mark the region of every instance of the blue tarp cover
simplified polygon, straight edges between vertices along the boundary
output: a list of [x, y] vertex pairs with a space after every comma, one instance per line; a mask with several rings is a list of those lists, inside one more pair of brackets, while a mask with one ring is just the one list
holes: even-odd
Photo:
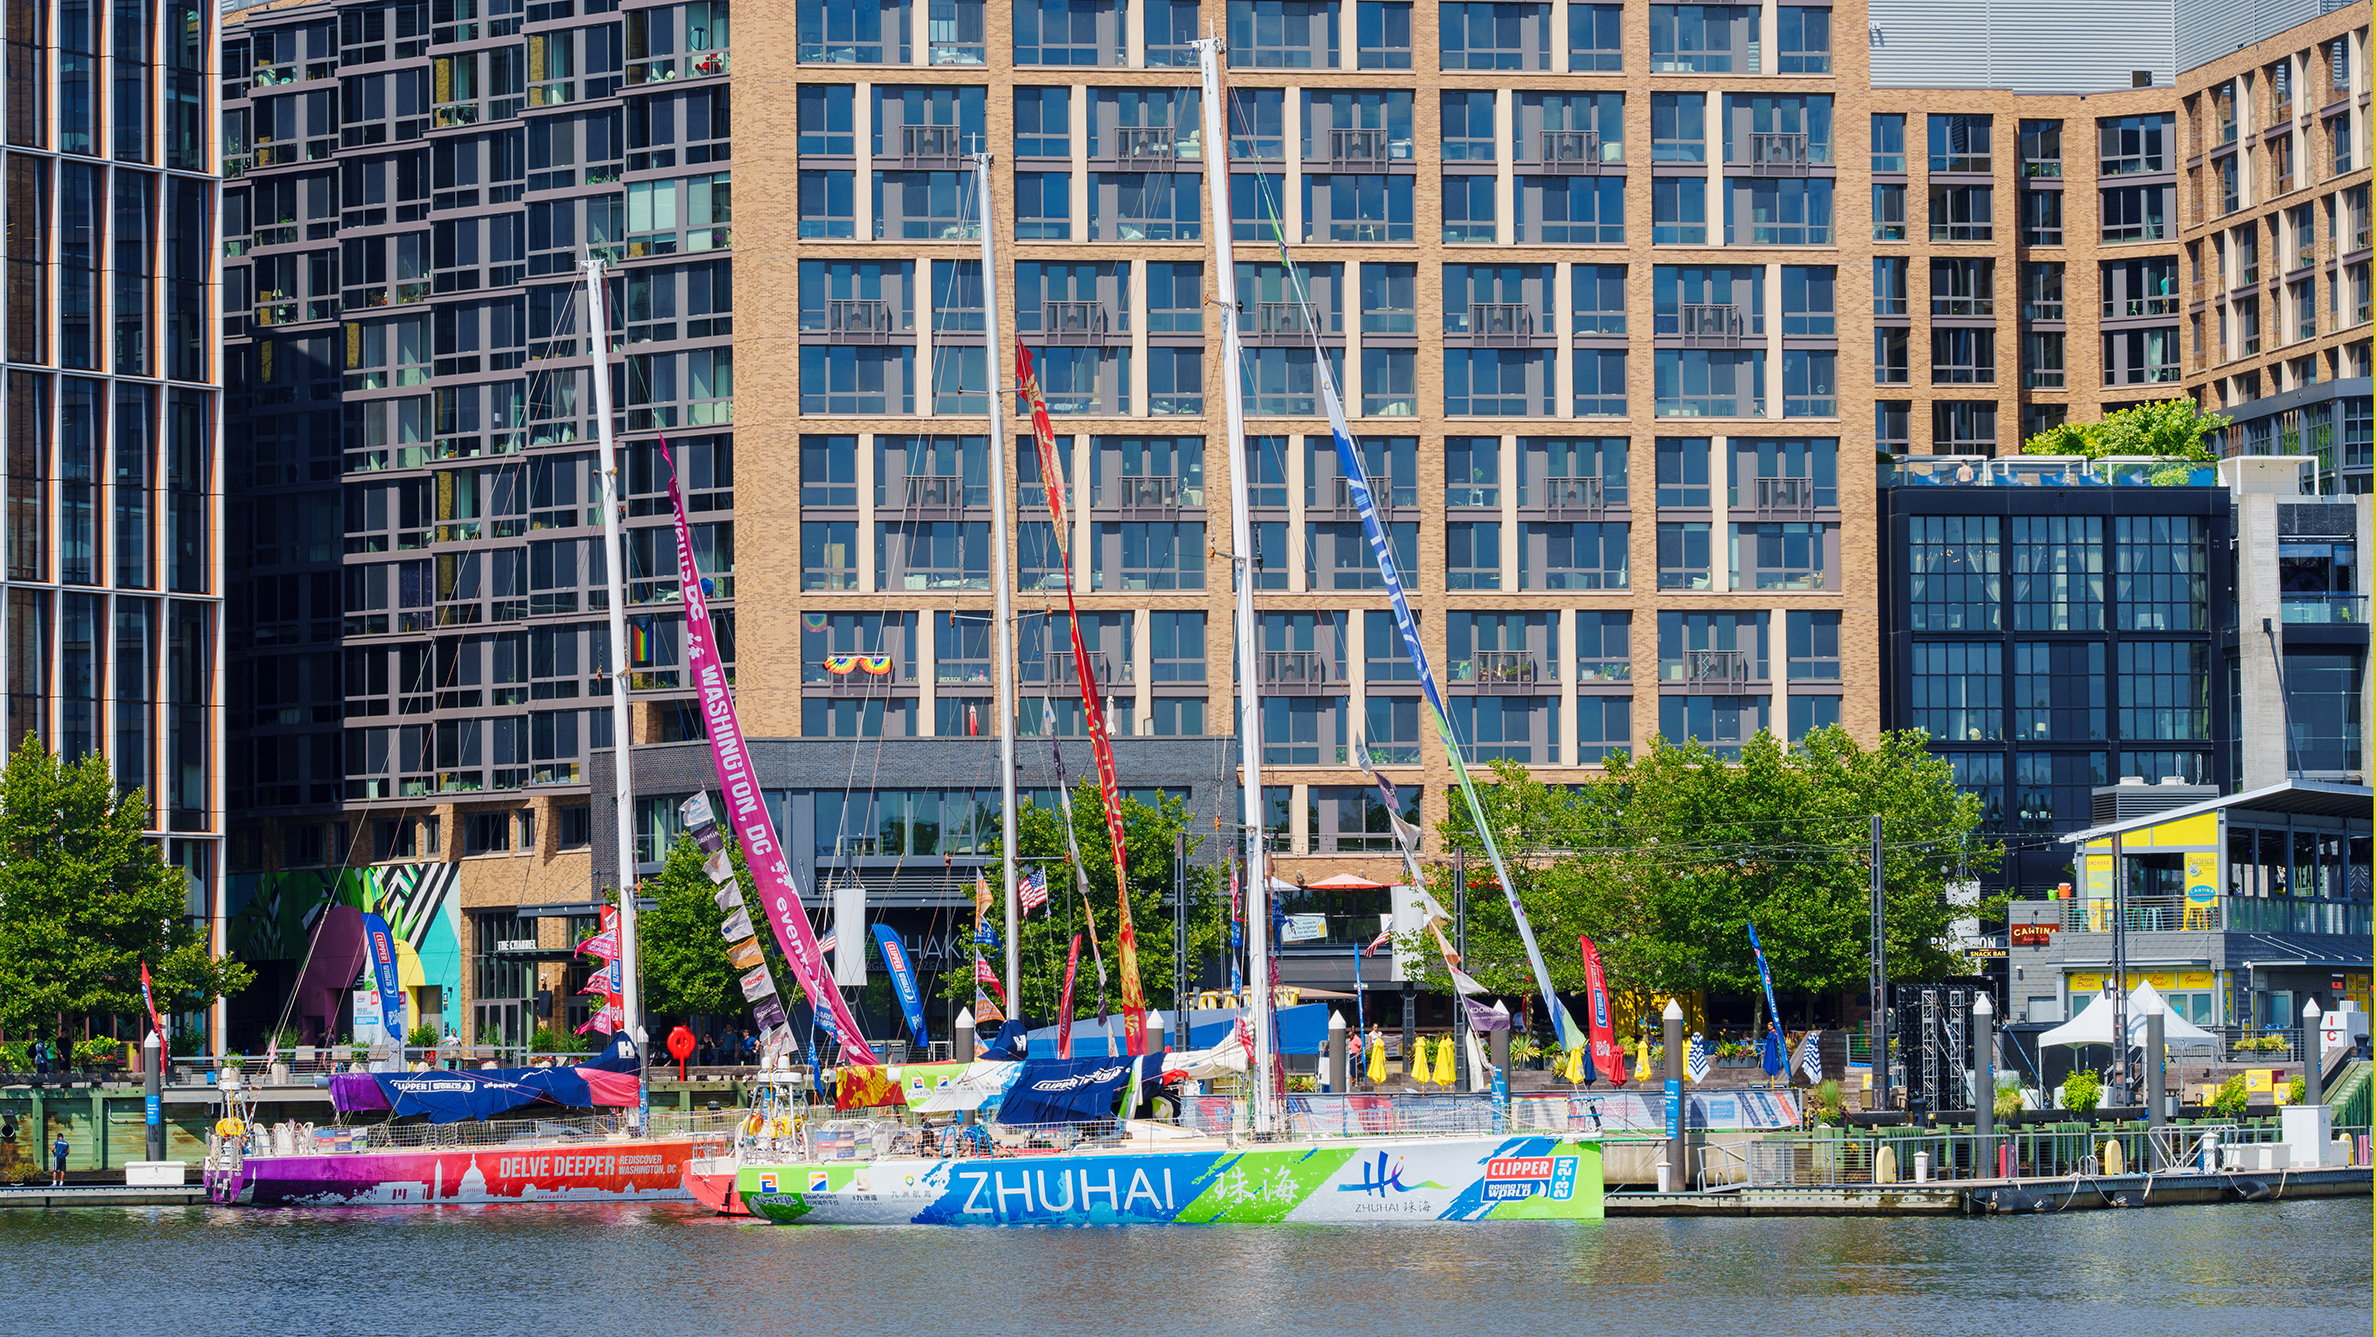
[[425, 1115], [440, 1124], [470, 1119], [485, 1119], [540, 1100], [577, 1108], [590, 1108], [597, 1103], [579, 1067], [609, 1072], [632, 1072], [637, 1061], [632, 1043], [621, 1037], [604, 1053], [578, 1066], [359, 1074], [342, 1074], [332, 1079], [333, 1104], [339, 1111], [389, 1109], [391, 1117]]
[[[1290, 1055], [1315, 1055], [1323, 1052], [1328, 1024], [1328, 1004], [1316, 1002], [1278, 1009], [1278, 1052]], [[1121, 1018], [1117, 1013], [1109, 1019], [1110, 1045], [1107, 1036], [1099, 1032], [1095, 1017], [1075, 1019], [1071, 1030], [1075, 1057], [1124, 1053]], [[1230, 1009], [1197, 1009], [1190, 1014], [1191, 1049], [1204, 1049], [1226, 1040], [1230, 1027], [1244, 1012]], [[1029, 1032], [1030, 1059], [1056, 1058], [1056, 1029], [1051, 1026]], [[1168, 1052], [1172, 1033], [1168, 1013], [1163, 1034], [1151, 1037], [1150, 1052]]]
[[1120, 1093], [1131, 1084], [1135, 1062], [1128, 1058], [1101, 1058], [1028, 1060], [1002, 1100], [997, 1121], [1010, 1126], [1069, 1123], [1113, 1118]]

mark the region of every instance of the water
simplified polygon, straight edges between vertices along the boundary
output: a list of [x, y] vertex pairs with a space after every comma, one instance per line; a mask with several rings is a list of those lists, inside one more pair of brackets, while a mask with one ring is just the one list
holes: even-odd
[[754, 1226], [700, 1215], [690, 1207], [518, 1206], [380, 1211], [110, 1210], [0, 1211], [0, 1332], [66, 1332], [78, 1337], [244, 1334], [657, 1334], [732, 1337], [793, 1331], [1012, 1334], [1205, 1332], [1548, 1334], [1632, 1327], [1690, 1333], [1758, 1325], [1826, 1334], [2362, 1332], [2371, 1330], [2369, 1199], [1988, 1219], [1677, 1219], [1441, 1226], [1140, 1228], [1127, 1230], [841, 1229]]

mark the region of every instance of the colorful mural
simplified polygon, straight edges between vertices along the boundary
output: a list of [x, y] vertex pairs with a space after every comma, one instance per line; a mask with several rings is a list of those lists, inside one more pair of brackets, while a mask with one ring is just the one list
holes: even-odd
[[[413, 1023], [423, 1015], [425, 989], [435, 987], [447, 1020], [454, 1019], [461, 995], [462, 948], [456, 864], [440, 862], [379, 865], [356, 868], [299, 870], [232, 876], [227, 881], [227, 948], [233, 957], [247, 962], [305, 961], [297, 989], [301, 996], [338, 993], [352, 986], [363, 962], [362, 913], [375, 913], [387, 920], [397, 939], [399, 975]], [[299, 1014], [335, 1012], [335, 1003], [309, 998]]]

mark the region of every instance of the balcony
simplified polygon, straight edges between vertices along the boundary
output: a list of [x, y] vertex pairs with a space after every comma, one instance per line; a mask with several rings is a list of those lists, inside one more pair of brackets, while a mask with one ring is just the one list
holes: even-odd
[[1177, 159], [1177, 138], [1173, 129], [1167, 127], [1151, 128], [1123, 127], [1117, 130], [1116, 158], [1122, 165], [1161, 169], [1167, 167]]
[[1750, 135], [1751, 166], [1753, 176], [1807, 176], [1810, 160], [1807, 134], [1802, 133], [1777, 133], [1757, 132]]
[[1540, 481], [1546, 512], [1554, 519], [1598, 520], [1605, 512], [1603, 481], [1600, 477], [1578, 477], [1574, 478], [1548, 478]]
[[1049, 342], [1059, 344], [1095, 344], [1102, 341], [1109, 327], [1103, 303], [1092, 301], [1056, 301], [1043, 304], [1043, 329]]
[[[1046, 652], [1040, 666], [1043, 674], [1039, 684], [1052, 692], [1077, 696], [1079, 692], [1078, 672], [1073, 654], [1068, 650]], [[1114, 679], [1109, 660], [1103, 651], [1090, 651], [1087, 656], [1091, 674], [1101, 697], [1107, 693]]]
[[961, 165], [963, 158], [959, 128], [954, 126], [903, 126], [902, 131], [902, 166], [910, 168], [931, 168], [952, 169]]
[[823, 667], [827, 677], [825, 686], [833, 696], [863, 696], [887, 692], [901, 676], [895, 657], [891, 655], [838, 654], [826, 657]]
[[1710, 649], [1686, 650], [1683, 664], [1684, 681], [1693, 686], [1741, 686], [1750, 681], [1747, 653], [1739, 650]]
[[1181, 505], [1181, 492], [1179, 478], [1168, 476], [1125, 476], [1114, 480], [1117, 504], [1126, 517], [1168, 518], [1177, 514]]
[[898, 331], [896, 319], [889, 302], [877, 299], [834, 299], [828, 303], [827, 332], [837, 343], [879, 343]]
[[1264, 651], [1262, 659], [1262, 690], [1274, 694], [1320, 694], [1329, 691], [1331, 686], [1328, 660], [1320, 652], [1304, 650]]
[[1345, 129], [1330, 131], [1330, 157], [1332, 165], [1341, 168], [1383, 167], [1390, 162], [1391, 148], [1385, 129]]
[[1308, 343], [1314, 336], [1312, 314], [1305, 304], [1297, 302], [1261, 302], [1255, 304], [1251, 326], [1241, 332], [1248, 342], [1263, 344], [1282, 344], [1297, 345]]
[[1757, 513], [1762, 517], [1793, 518], [1810, 518], [1814, 511], [1814, 487], [1812, 478], [1796, 477], [1760, 477], [1755, 480], [1755, 504]]
[[2106, 299], [2102, 307], [2102, 317], [2108, 319], [2150, 317], [2174, 317], [2180, 313], [2180, 299], [2174, 295]]
[[1531, 341], [1533, 334], [1533, 311], [1524, 303], [1472, 303], [1470, 307], [1469, 334], [1473, 343], [1491, 346], [1524, 346]]
[[1680, 306], [1680, 329], [1684, 347], [1738, 347], [1742, 341], [1745, 324], [1740, 306], [1733, 304], [1686, 304]]
[[909, 475], [904, 478], [902, 493], [904, 511], [909, 519], [953, 518], [964, 510], [964, 480], [959, 475]]
[[[1393, 490], [1392, 480], [1384, 474], [1368, 474], [1366, 481], [1372, 507], [1380, 517], [1389, 516], [1393, 510], [1392, 496]], [[1342, 520], [1355, 520], [1360, 518], [1349, 478], [1337, 477], [1334, 481], [1333, 509], [1335, 518]]]
[[1480, 651], [1475, 653], [1471, 668], [1470, 680], [1479, 691], [1489, 692], [1532, 694], [1537, 688], [1540, 667], [1530, 651]]
[[2331, 625], [2367, 625], [2368, 596], [2359, 594], [2321, 594], [2288, 593], [2281, 595], [2281, 621], [2286, 624]]
[[1592, 131], [1543, 131], [1540, 136], [1540, 151], [1541, 165], [1545, 170], [1558, 173], [1597, 173], [1602, 152], [1599, 134]]

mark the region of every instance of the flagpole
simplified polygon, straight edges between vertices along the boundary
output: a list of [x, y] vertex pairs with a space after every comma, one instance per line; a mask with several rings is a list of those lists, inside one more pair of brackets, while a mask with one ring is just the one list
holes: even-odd
[[1001, 773], [1002, 896], [1006, 929], [1005, 982], [1010, 1007], [1021, 1012], [1017, 873], [1016, 764], [1014, 736], [1017, 725], [1014, 636], [1008, 550], [1008, 509], [1011, 502], [1006, 479], [1007, 442], [1003, 418], [1003, 375], [1000, 371], [999, 290], [992, 218], [991, 154], [986, 151], [971, 155], [975, 171], [986, 334], [991, 371], [987, 409], [989, 433], [989, 481], [992, 505], [992, 575], [997, 623], [998, 662], [996, 684], [1000, 715], [998, 730]]

